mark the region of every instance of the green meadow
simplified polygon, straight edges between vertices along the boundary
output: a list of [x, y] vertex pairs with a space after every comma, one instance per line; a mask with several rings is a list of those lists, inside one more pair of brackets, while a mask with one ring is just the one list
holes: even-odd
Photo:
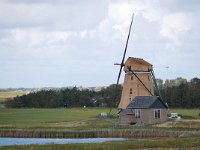
[[[0, 128], [86, 128], [91, 128], [95, 126], [104, 127], [102, 126], [106, 125], [111, 122], [111, 120], [115, 122], [118, 120], [116, 119], [101, 119], [97, 118], [98, 115], [103, 112], [108, 112], [109, 110], [110, 109], [102, 108], [70, 108], [66, 109], [62, 108], [54, 109], [11, 109], [1, 108], [0, 111]], [[112, 113], [117, 115], [117, 110], [113, 109]]]
[[[25, 109], [26, 108], [20, 109], [14, 109], [0, 108], [0, 128], [13, 128], [23, 128], [27, 129], [34, 128], [48, 128], [53, 129], [51, 128], [58, 129], [67, 129], [65, 128], [72, 129], [86, 129], [101, 128], [99, 129], [106, 128], [112, 128], [112, 127], [117, 125], [118, 123], [117, 113], [117, 109], [112, 109], [112, 114], [114, 117], [110, 119], [108, 118], [106, 119], [97, 117], [99, 114], [103, 112], [108, 113], [110, 109], [106, 108], [70, 108], [64, 109], [66, 108], [48, 109], [29, 109], [31, 108]], [[200, 109], [170, 109], [170, 112], [175, 112], [179, 113], [184, 116], [188, 116], [199, 123], [200, 116], [199, 118]]]
[[195, 108], [197, 109], [169, 109], [169, 112], [172, 113], [174, 112], [179, 114], [183, 115], [184, 119], [200, 119], [200, 107], [199, 109]]

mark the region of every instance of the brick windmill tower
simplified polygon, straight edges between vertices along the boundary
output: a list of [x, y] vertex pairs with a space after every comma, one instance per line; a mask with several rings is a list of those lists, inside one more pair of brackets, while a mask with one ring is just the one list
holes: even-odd
[[132, 100], [133, 99], [137, 96], [152, 96], [154, 95], [154, 91], [152, 77], [151, 73], [152, 67], [152, 65], [146, 61], [142, 59], [138, 58], [129, 57], [126, 61], [124, 67], [125, 76], [123, 85], [123, 89], [121, 99], [118, 108], [121, 109], [125, 109]]
[[[153, 70], [153, 65], [148, 62], [140, 58], [128, 57], [128, 58], [124, 64], [124, 62], [131, 30], [133, 19], [134, 14], [133, 14], [129, 30], [128, 37], [126, 42], [126, 46], [124, 52], [121, 63], [115, 65], [120, 65], [120, 70], [119, 72], [116, 86], [118, 85], [121, 74], [123, 68], [125, 74], [122, 93], [120, 102], [118, 106], [119, 112], [119, 116], [120, 124], [146, 124], [150, 124], [159, 123], [163, 122], [167, 120], [167, 115], [168, 105], [163, 101], [159, 90], [156, 81]], [[157, 91], [158, 95], [157, 97], [155, 94], [154, 89]]]

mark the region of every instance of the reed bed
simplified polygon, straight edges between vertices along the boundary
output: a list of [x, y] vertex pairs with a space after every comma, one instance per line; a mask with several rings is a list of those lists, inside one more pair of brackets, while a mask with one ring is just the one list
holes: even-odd
[[145, 138], [164, 137], [187, 137], [195, 135], [200, 135], [200, 131], [171, 131], [165, 130], [151, 129], [147, 130], [147, 129], [142, 130], [140, 129], [141, 130], [134, 129], [136, 130], [130, 129], [116, 129], [110, 130], [112, 129], [92, 130], [75, 130], [55, 131], [33, 130], [7, 129], [2, 129], [4, 130], [0, 130], [0, 137], [9, 137], [28, 138]]

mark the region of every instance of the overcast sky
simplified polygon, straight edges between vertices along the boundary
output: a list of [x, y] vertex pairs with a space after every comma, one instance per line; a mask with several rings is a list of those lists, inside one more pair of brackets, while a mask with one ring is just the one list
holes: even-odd
[[[55, 87], [72, 86], [101, 86], [116, 83], [119, 66], [114, 66], [114, 62], [121, 62], [132, 14], [134, 11], [135, 15], [126, 57], [130, 56], [144, 59], [153, 64], [156, 77], [164, 79], [168, 78], [173, 79], [180, 76], [189, 79], [200, 76], [200, 0], [0, 0], [0, 88], [17, 87], [38, 87], [51, 86]], [[123, 72], [120, 82], [123, 83], [124, 74]]]

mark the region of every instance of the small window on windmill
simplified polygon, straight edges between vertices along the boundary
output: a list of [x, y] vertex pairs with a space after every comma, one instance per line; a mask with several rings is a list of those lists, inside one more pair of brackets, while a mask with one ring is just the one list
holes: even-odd
[[131, 80], [133, 80], [133, 76], [131, 76]]
[[132, 94], [132, 87], [130, 90], [130, 94]]

